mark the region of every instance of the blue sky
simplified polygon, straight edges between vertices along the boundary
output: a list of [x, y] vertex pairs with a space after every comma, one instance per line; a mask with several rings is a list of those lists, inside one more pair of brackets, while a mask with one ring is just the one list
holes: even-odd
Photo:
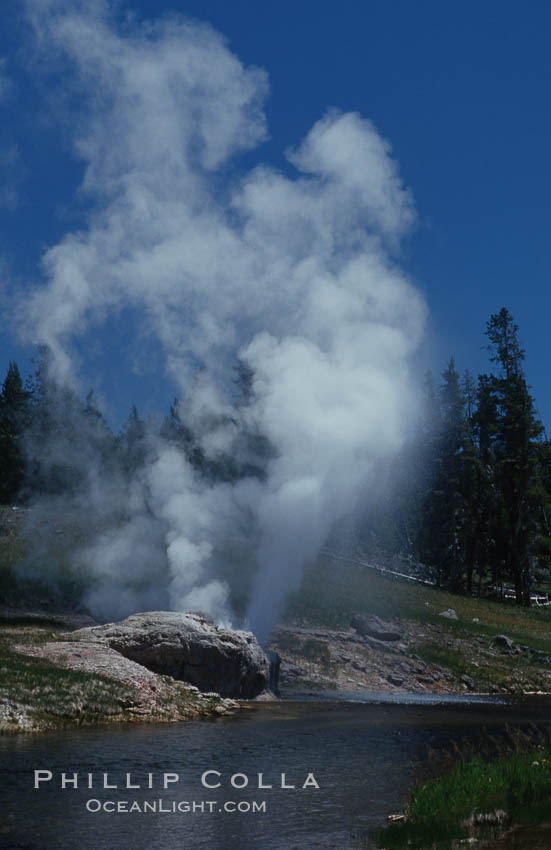
[[[438, 372], [453, 352], [458, 367], [477, 373], [487, 369], [483, 331], [488, 316], [506, 305], [518, 322], [527, 356], [526, 370], [545, 424], [551, 423], [551, 393], [548, 377], [548, 325], [551, 306], [549, 228], [551, 121], [548, 105], [551, 56], [548, 47], [551, 7], [540, 1], [521, 6], [506, 2], [447, 4], [432, 2], [342, 2], [338, 4], [277, 2], [150, 2], [119, 3], [119, 16], [131, 12], [140, 20], [174, 12], [207, 21], [227, 38], [230, 48], [244, 64], [266, 69], [270, 91], [265, 105], [270, 139], [234, 161], [233, 168], [246, 170], [260, 160], [286, 170], [285, 149], [296, 145], [330, 106], [361, 113], [390, 141], [404, 180], [413, 193], [419, 221], [403, 245], [400, 265], [425, 295], [429, 309], [428, 327], [418, 362]], [[85, 166], [74, 155], [71, 138], [71, 109], [78, 122], [81, 108], [70, 89], [67, 69], [46, 67], [37, 56], [19, 3], [4, 13], [0, 44], [4, 85], [0, 85], [0, 252], [4, 293], [9, 299], [40, 279], [40, 256], [66, 234], [86, 225], [90, 199], [79, 190]], [[136, 402], [143, 412], [166, 408], [175, 390], [168, 380], [159, 380], [163, 360], [154, 339], [147, 334], [136, 340], [140, 317], [130, 309], [79, 342], [82, 385], [96, 387], [114, 423]], [[0, 342], [0, 367], [14, 356], [26, 373], [33, 350], [17, 341], [7, 309]]]

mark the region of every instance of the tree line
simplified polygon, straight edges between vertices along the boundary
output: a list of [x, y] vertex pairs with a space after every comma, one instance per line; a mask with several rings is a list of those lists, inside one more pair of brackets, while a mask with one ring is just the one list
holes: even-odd
[[[135, 404], [118, 433], [114, 433], [97, 404], [92, 389], [83, 401], [75, 392], [52, 379], [47, 348], [41, 348], [35, 361], [35, 371], [24, 381], [16, 362], [10, 361], [0, 395], [0, 504], [25, 503], [47, 496], [68, 496], [87, 491], [95, 479], [129, 481], [145, 467], [159, 440], [181, 450], [195, 470], [207, 481], [231, 483], [246, 476], [265, 478], [266, 463], [273, 453], [268, 441], [250, 425], [244, 427], [239, 416], [239, 409], [247, 404], [252, 390], [252, 374], [241, 361], [236, 366], [233, 392], [235, 416], [231, 421], [238, 433], [231, 451], [220, 452], [215, 459], [208, 457], [202, 449], [199, 437], [181, 418], [179, 400], [175, 398], [166, 416], [160, 422], [141, 419]], [[212, 428], [229, 423], [210, 421], [205, 427]]]
[[366, 527], [372, 548], [400, 553], [412, 561], [430, 566], [438, 584], [466, 594], [507, 587], [515, 591], [517, 604], [528, 606], [533, 588], [548, 590], [551, 561], [551, 442], [547, 438], [524, 374], [524, 353], [519, 340], [519, 328], [506, 308], [489, 318], [485, 329], [491, 370], [475, 379], [467, 371], [460, 377], [453, 356], [437, 381], [430, 371], [425, 374], [422, 413], [415, 433], [396, 460], [387, 497]]
[[[413, 433], [392, 466], [386, 495], [361, 520], [361, 536], [372, 551], [398, 555], [431, 568], [441, 586], [470, 594], [489, 587], [511, 586], [515, 591], [518, 604], [529, 605], [532, 588], [547, 586], [551, 559], [551, 442], [547, 439], [524, 374], [524, 353], [519, 340], [519, 329], [505, 307], [487, 321], [486, 333], [491, 371], [475, 379], [467, 372], [460, 376], [452, 357], [438, 380], [428, 371], [424, 378], [422, 411]], [[204, 454], [199, 437], [182, 419], [177, 398], [171, 406], [168, 415], [154, 428], [141, 419], [135, 406], [118, 434], [113, 433], [97, 404], [92, 390], [83, 401], [72, 390], [58, 386], [49, 376], [47, 349], [39, 352], [34, 373], [24, 382], [16, 363], [10, 361], [0, 395], [0, 503], [27, 502], [39, 497], [69, 496], [93, 485], [90, 477], [130, 480], [143, 468], [152, 449], [151, 433], [182, 451], [195, 469], [205, 480], [232, 482], [247, 476], [263, 478], [274, 450], [265, 437], [239, 418], [239, 407], [247, 404], [252, 391], [252, 374], [242, 362], [237, 364], [234, 392], [236, 439], [232, 449], [212, 459]]]

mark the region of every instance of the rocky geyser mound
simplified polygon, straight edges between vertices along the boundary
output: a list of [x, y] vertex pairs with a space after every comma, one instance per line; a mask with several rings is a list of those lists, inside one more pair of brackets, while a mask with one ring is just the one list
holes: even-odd
[[254, 635], [249, 632], [220, 628], [199, 614], [171, 612], [146, 612], [132, 615], [120, 622], [84, 628], [72, 633], [71, 640], [100, 643], [156, 673], [170, 676], [177, 680], [188, 682], [203, 691], [215, 691], [224, 697], [250, 699], [270, 689], [270, 662]]

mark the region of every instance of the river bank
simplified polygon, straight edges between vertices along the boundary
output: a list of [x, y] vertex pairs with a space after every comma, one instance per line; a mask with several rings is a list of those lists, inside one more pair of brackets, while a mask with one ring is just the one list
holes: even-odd
[[[456, 595], [424, 585], [398, 580], [345, 562], [339, 563], [321, 556], [305, 572], [300, 590], [289, 598], [268, 647], [281, 655], [280, 690], [283, 699], [308, 697], [359, 698], [369, 693], [436, 695], [470, 694], [511, 695], [551, 692], [551, 609], [525, 609], [487, 599]], [[154, 673], [117, 653], [71, 644], [70, 632], [95, 622], [78, 608], [78, 597], [71, 597], [73, 579], [67, 581], [68, 590], [54, 594], [50, 585], [24, 578], [11, 567], [17, 560], [21, 538], [16, 525], [3, 538], [3, 596], [8, 602], [0, 610], [0, 731], [38, 730], [111, 722], [168, 722], [218, 716], [237, 711], [247, 704], [223, 699], [213, 692], [205, 694], [188, 685]]]
[[283, 697], [294, 698], [324, 694], [331, 697], [369, 692], [396, 694], [522, 694], [551, 692], [551, 666], [544, 652], [539, 656], [529, 647], [506, 641], [484, 636], [451, 635], [447, 629], [437, 625], [406, 622], [398, 619], [387, 624], [400, 631], [400, 640], [390, 642], [359, 634], [354, 628], [340, 630], [313, 626], [284, 625], [277, 629], [269, 646], [281, 656], [280, 690]]
[[[469, 634], [458, 615], [457, 620], [444, 619], [444, 624], [394, 618], [388, 621], [375, 620], [393, 639], [378, 639], [353, 627], [339, 629], [288, 622], [277, 628], [268, 647], [281, 655], [280, 692], [282, 699], [322, 697], [337, 699], [368, 699], [370, 694], [435, 696], [545, 693], [551, 691], [551, 670], [543, 650], [512, 642], [508, 645], [487, 634]], [[71, 640], [71, 633], [92, 622], [87, 616], [4, 608], [0, 610], [0, 732], [40, 731], [76, 725], [95, 725], [104, 723], [175, 722], [223, 716], [239, 711], [252, 703], [222, 698], [216, 692], [203, 693], [195, 687], [154, 672], [106, 647]]]
[[289, 599], [285, 615], [270, 644], [281, 656], [280, 688], [283, 696], [372, 692], [434, 694], [502, 694], [551, 693], [551, 608], [520, 608], [512, 604], [454, 594], [425, 585], [397, 581], [378, 573], [321, 558], [306, 570], [300, 590]]
[[0, 614], [0, 733], [36, 732], [62, 728], [110, 723], [169, 723], [228, 715], [239, 709], [239, 703], [213, 692], [203, 693], [195, 687], [167, 676], [157, 674], [105, 647], [100, 648], [70, 640], [71, 632], [89, 623], [89, 618], [70, 614], [41, 612], [3, 608]]
[[[365, 703], [318, 700], [251, 703], [252, 709], [212, 720], [173, 724], [120, 724], [97, 728], [72, 728], [35, 735], [0, 736], [0, 767], [4, 776], [4, 819], [0, 827], [0, 846], [64, 850], [111, 850], [115, 848], [178, 850], [183, 846], [201, 850], [292, 850], [358, 850], [377, 846], [364, 839], [369, 829], [383, 826], [389, 813], [403, 811], [413, 787], [428, 776], [440, 772], [443, 758], [485, 751], [492, 757], [515, 746], [504, 738], [507, 728], [527, 734], [540, 727], [543, 742], [551, 704], [547, 697], [477, 699], [468, 695], [431, 700], [425, 695]], [[158, 804], [155, 812], [127, 814], [108, 811], [117, 802]], [[204, 771], [219, 771], [221, 787], [207, 790], [200, 781]], [[33, 789], [33, 772], [36, 767], [52, 771], [53, 779]], [[78, 788], [61, 788], [60, 771], [80, 779]], [[247, 788], [232, 787], [231, 777], [238, 772], [248, 778]], [[163, 789], [163, 772], [178, 774], [178, 781]], [[308, 773], [313, 774], [320, 788], [302, 786]], [[204, 811], [185, 811], [186, 804], [205, 802]], [[95, 811], [85, 806], [90, 798], [107, 807]], [[243, 802], [243, 810], [224, 809], [225, 804]], [[117, 789], [103, 788], [103, 772]], [[245, 810], [254, 803], [265, 804], [263, 811]], [[281, 773], [295, 788], [281, 788]], [[87, 773], [93, 774], [94, 786], [88, 789]], [[127, 788], [127, 772], [132, 784], [141, 788]], [[212, 812], [205, 804], [216, 800]], [[181, 803], [181, 811], [171, 809]]]

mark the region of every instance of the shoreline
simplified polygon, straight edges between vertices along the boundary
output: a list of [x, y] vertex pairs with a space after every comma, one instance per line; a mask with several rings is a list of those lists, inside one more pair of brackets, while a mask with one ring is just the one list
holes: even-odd
[[[24, 700], [9, 688], [0, 695], [0, 734], [34, 733], [64, 728], [143, 723], [176, 723], [199, 719], [214, 719], [253, 709], [275, 698], [266, 693], [252, 700], [227, 699], [214, 692], [204, 693], [192, 685], [155, 673], [107, 648], [71, 640], [71, 632], [92, 619], [82, 614], [0, 608], [0, 636], [12, 662], [21, 665], [23, 678], [25, 665], [36, 668], [44, 677], [53, 676], [52, 682], [30, 690], [31, 698]], [[469, 649], [472, 672], [487, 670], [487, 664], [505, 658], [510, 668], [510, 685], [487, 687], [466, 674], [423, 659], [418, 653], [422, 640], [440, 644], [450, 641], [445, 626], [393, 620], [392, 627], [400, 633], [399, 639], [383, 640], [360, 634], [355, 628], [331, 629], [318, 626], [280, 624], [268, 646], [281, 655], [280, 693], [282, 702], [304, 701], [371, 702], [423, 702], [492, 700], [514, 696], [551, 696], [551, 671], [534, 667], [530, 678], [520, 663], [523, 654], [511, 649], [505, 656], [490, 640], [475, 645], [464, 636], [453, 641], [462, 643], [462, 651]], [[63, 701], [69, 682], [74, 691], [69, 703]], [[548, 678], [550, 687], [543, 689], [540, 684]], [[46, 690], [49, 696], [47, 704], [42, 703]]]

